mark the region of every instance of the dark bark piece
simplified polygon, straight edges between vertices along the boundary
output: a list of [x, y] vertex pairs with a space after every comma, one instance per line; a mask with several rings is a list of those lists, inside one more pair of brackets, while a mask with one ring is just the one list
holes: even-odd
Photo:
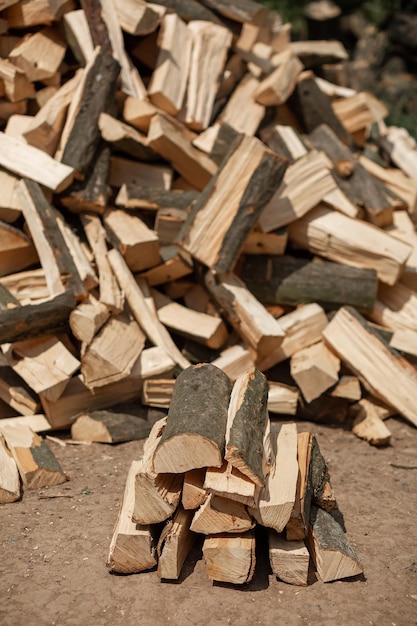
[[318, 506], [328, 511], [337, 509], [337, 503], [330, 484], [330, 477], [326, 462], [320, 450], [318, 442], [315, 436], [313, 436], [311, 450], [311, 470], [312, 494], [313, 502]]
[[267, 409], [268, 387], [267, 378], [257, 369], [237, 379], [233, 388], [229, 408], [228, 429], [225, 458], [229, 463], [260, 486], [264, 486], [265, 482], [262, 462], [263, 458], [264, 434], [268, 417]]
[[29, 304], [9, 309], [0, 310], [0, 344], [13, 342], [37, 338], [49, 335], [64, 334], [69, 331], [69, 318], [70, 314], [75, 307], [75, 298], [72, 291], [67, 291], [56, 296], [52, 299], [38, 304]]
[[312, 73], [307, 71], [302, 76], [297, 85], [294, 94], [290, 97], [289, 101], [294, 107], [307, 132], [310, 133], [318, 126], [324, 123], [328, 125], [344, 144], [351, 145], [352, 141], [350, 135], [337, 117], [332, 108], [330, 98], [323, 93], [318, 86]]
[[80, 106], [62, 155], [62, 162], [73, 167], [82, 175], [86, 174], [100, 141], [101, 136], [98, 124], [99, 117], [102, 112], [106, 112], [111, 100], [114, 96], [116, 85], [120, 70], [120, 65], [107, 50], [101, 49], [88, 73]]
[[262, 304], [296, 306], [303, 303], [317, 302], [326, 309], [337, 309], [341, 306], [348, 304], [365, 313], [371, 313], [376, 298], [378, 282], [375, 270], [354, 268], [330, 262], [318, 262], [286, 256], [275, 257], [263, 255], [256, 255], [245, 258], [241, 272], [241, 276], [248, 288]]
[[221, 0], [201, 0], [201, 3], [216, 11], [225, 17], [241, 23], [249, 22], [254, 23], [264, 23], [268, 16], [269, 11], [257, 2], [250, 0], [234, 0], [232, 2]]
[[222, 370], [210, 364], [201, 364], [186, 369], [177, 378], [169, 411], [167, 424], [153, 458], [153, 465], [155, 473], [170, 472], [182, 473], [200, 467], [220, 467], [223, 459], [228, 408], [231, 386], [229, 378]]
[[231, 126], [224, 121], [220, 126], [217, 136], [210, 154], [210, 158], [218, 165], [220, 166], [230, 149], [230, 147], [239, 135], [239, 132]]
[[4, 285], [0, 284], [0, 312], [4, 310], [12, 310], [18, 306], [20, 306], [20, 302]]
[[203, 20], [221, 24], [221, 21], [216, 14], [211, 11], [195, 0], [156, 0], [154, 3], [173, 10], [177, 15], [187, 22], [193, 20]]
[[127, 209], [146, 209], [157, 210], [161, 208], [174, 208], [184, 210], [188, 209], [198, 198], [200, 194], [196, 191], [170, 190], [166, 190], [161, 188], [145, 187], [134, 184], [127, 184], [122, 186], [115, 202], [116, 206], [122, 206]]
[[100, 0], [81, 0], [81, 6], [84, 10], [89, 27], [94, 47], [99, 46], [104, 50], [110, 53], [112, 52], [112, 48], [107, 27], [101, 15], [101, 9], [102, 9]]
[[341, 9], [335, 4], [323, 0], [321, 1], [308, 3], [304, 9], [304, 15], [306, 20], [309, 40], [323, 40], [340, 39], [340, 27], [339, 20], [341, 13]]
[[331, 514], [319, 508], [314, 506], [311, 511], [308, 545], [309, 550], [316, 567], [319, 575], [323, 582], [329, 582], [340, 579], [359, 575], [363, 573], [363, 569], [360, 563], [357, 555], [354, 549], [347, 539], [341, 527]]
[[[332, 172], [339, 186], [351, 202], [361, 209], [365, 210], [370, 222], [379, 226], [385, 226], [392, 223], [392, 215], [394, 208], [394, 204], [390, 198], [383, 183], [371, 176], [367, 171], [356, 159], [348, 147], [343, 144], [327, 124], [320, 124], [310, 135], [310, 139], [316, 149], [324, 152], [334, 164]], [[349, 168], [347, 177], [343, 172], [344, 164]]]
[[[260, 133], [262, 141], [275, 152], [281, 156], [289, 160], [290, 164], [308, 152], [308, 149], [297, 129], [291, 126], [285, 126], [277, 125], [276, 122], [264, 128]], [[295, 148], [286, 142], [281, 130], [285, 130], [290, 136], [292, 140], [292, 143], [296, 143], [297, 151], [297, 155], [292, 151], [291, 147]]]

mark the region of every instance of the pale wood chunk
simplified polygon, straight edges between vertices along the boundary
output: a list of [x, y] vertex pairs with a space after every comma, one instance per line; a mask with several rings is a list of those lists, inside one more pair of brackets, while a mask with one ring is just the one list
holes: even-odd
[[90, 344], [93, 338], [103, 325], [106, 323], [110, 316], [110, 312], [106, 305], [95, 298], [90, 294], [87, 300], [79, 304], [71, 313], [69, 319], [71, 330], [75, 337], [81, 341], [86, 345]]
[[373, 321], [391, 330], [407, 330], [417, 332], [417, 293], [405, 285], [398, 283], [392, 286], [380, 285], [377, 298], [370, 316]]
[[297, 407], [299, 396], [299, 391], [297, 387], [290, 386], [279, 382], [269, 381], [268, 403], [267, 406], [269, 412], [277, 414], [291, 415], [295, 415], [297, 411]]
[[89, 411], [84, 414], [79, 415], [71, 425], [71, 435], [73, 440], [85, 442], [98, 442], [103, 443], [116, 444], [143, 439], [148, 436], [152, 426], [156, 420], [162, 417], [161, 411], [149, 411], [139, 403], [137, 399], [133, 399], [127, 406], [124, 402], [122, 406], [106, 409]]
[[251, 507], [255, 506], [258, 500], [259, 493], [259, 489], [254, 482], [231, 465], [225, 461], [220, 468], [211, 467], [207, 468], [204, 484], [204, 489], [208, 492], [236, 501]]
[[41, 433], [46, 432], [51, 430], [51, 426], [45, 415], [41, 414], [37, 414], [33, 415], [29, 415], [12, 417], [3, 417], [1, 420], [1, 425], [4, 426], [22, 425], [30, 427], [34, 432]]
[[75, 8], [73, 0], [23, 0], [23, 1], [15, 3], [7, 9], [7, 18], [10, 28], [25, 28], [45, 24], [49, 24], [60, 19], [62, 15]]
[[303, 586], [307, 586], [308, 582], [308, 575], [310, 556], [303, 540], [293, 541], [288, 541], [281, 535], [270, 529], [268, 534], [269, 546], [269, 556], [272, 572], [281, 580], [289, 584]]
[[196, 539], [196, 535], [190, 530], [190, 525], [193, 512], [184, 510], [180, 505], [175, 514], [172, 520], [168, 521], [165, 527], [162, 531], [158, 544], [158, 576], [163, 579], [177, 580], [180, 576], [182, 567]]
[[307, 535], [309, 525], [311, 501], [313, 493], [312, 479], [311, 456], [313, 437], [312, 433], [306, 432], [298, 433], [297, 440], [298, 475], [294, 506], [285, 529], [287, 541], [292, 541], [304, 539]]
[[158, 43], [160, 49], [156, 67], [153, 73], [148, 89], [148, 96], [153, 104], [170, 115], [176, 116], [181, 109], [186, 89], [191, 57], [192, 43], [192, 34], [183, 21], [175, 14], [166, 14], [162, 20]]
[[38, 263], [39, 259], [37, 252], [32, 240], [20, 230], [6, 223], [0, 222], [0, 276], [5, 276], [12, 274], [30, 266]]
[[0, 220], [11, 223], [15, 222], [21, 214], [21, 210], [17, 192], [17, 187], [19, 182], [19, 178], [9, 173], [1, 167], [0, 170], [0, 183], [2, 191], [0, 202]]
[[206, 468], [199, 468], [186, 472], [184, 475], [184, 479], [182, 493], [182, 505], [185, 510], [196, 510], [199, 506], [203, 504], [207, 497], [207, 491], [203, 488], [206, 472]]
[[157, 286], [172, 282], [193, 273], [191, 257], [175, 245], [160, 246], [160, 254], [162, 263], [142, 273], [141, 277], [146, 280], [149, 286]]
[[[386, 168], [379, 165], [364, 155], [360, 155], [359, 160], [365, 169], [376, 178], [385, 184], [387, 188], [396, 194], [408, 204], [408, 210], [411, 215], [415, 214], [417, 210], [417, 181], [411, 178], [398, 168], [390, 167]], [[396, 222], [395, 218], [397, 211], [395, 211], [393, 217], [394, 225]]]
[[160, 21], [160, 14], [149, 5], [149, 3], [142, 0], [123, 0], [115, 4], [119, 23], [122, 29], [132, 35], [143, 36], [153, 32], [157, 29]]
[[273, 440], [276, 445], [276, 453], [275, 462], [266, 480], [266, 485], [261, 491], [259, 501], [256, 507], [249, 510], [259, 523], [280, 532], [284, 529], [291, 515], [295, 501], [298, 472], [297, 453], [297, 428], [295, 424], [283, 424], [277, 437]]
[[175, 384], [175, 379], [149, 379], [144, 382], [142, 393], [142, 400], [144, 404], [151, 406], [165, 408], [169, 408], [172, 400], [173, 391]]
[[252, 370], [255, 364], [250, 350], [249, 350], [242, 344], [236, 344], [227, 348], [221, 352], [219, 357], [212, 362], [212, 364], [223, 370], [233, 382], [242, 374]]
[[87, 19], [83, 9], [78, 9], [76, 10], [67, 12], [63, 17], [63, 25], [66, 39], [74, 55], [81, 66], [85, 66], [92, 58], [94, 51], [94, 47]]
[[417, 414], [415, 404], [413, 400], [417, 391], [417, 376], [415, 370], [407, 361], [391, 351], [374, 333], [370, 331], [362, 317], [352, 309], [344, 306], [335, 316], [324, 331], [322, 336], [332, 349], [349, 367], [369, 391], [373, 395], [398, 412], [415, 425], [417, 425]]
[[141, 526], [132, 521], [132, 516], [135, 499], [135, 481], [136, 475], [141, 465], [139, 461], [132, 461], [127, 477], [123, 497], [121, 501], [117, 520], [113, 532], [106, 564], [110, 570], [119, 573], [135, 573], [153, 568], [157, 563], [155, 542], [151, 528], [147, 526]]
[[292, 355], [291, 360], [291, 374], [301, 391], [305, 399], [308, 403], [319, 397], [323, 393], [338, 382], [338, 374], [340, 367], [340, 359], [330, 351], [322, 341], [299, 351]]
[[348, 56], [346, 49], [340, 41], [334, 40], [301, 41], [294, 41], [289, 44], [289, 48], [293, 53], [298, 56], [305, 65], [315, 65], [325, 63], [334, 63], [347, 60]]
[[[124, 123], [108, 114], [103, 111], [98, 119], [98, 123], [102, 137], [105, 141], [110, 143], [116, 150], [124, 152], [141, 161], [152, 161], [157, 159], [156, 154], [147, 146], [147, 137], [132, 127]], [[114, 164], [113, 166], [113, 177], [114, 175]]]
[[397, 329], [394, 332], [389, 344], [392, 348], [412, 357], [417, 357], [417, 332], [410, 330]]
[[126, 263], [132, 272], [139, 272], [159, 264], [160, 260], [159, 249], [159, 242], [157, 234], [147, 226], [143, 220], [122, 210], [110, 209], [104, 215], [104, 222], [110, 239], [123, 256]]
[[22, 415], [33, 415], [39, 410], [39, 402], [21, 378], [14, 373], [12, 369], [5, 367], [0, 367], [0, 398], [16, 411]]
[[417, 146], [416, 142], [406, 129], [394, 126], [390, 126], [386, 128], [386, 135], [382, 137], [381, 142], [384, 149], [389, 155], [394, 164], [398, 167], [408, 176], [413, 180], [417, 180]]
[[[417, 288], [417, 235], [414, 224], [411, 218], [412, 211], [410, 206], [410, 211], [402, 210], [396, 210], [393, 214], [393, 222], [391, 226], [386, 229], [390, 235], [412, 246], [412, 251], [406, 262], [404, 270], [400, 278], [400, 282], [416, 292]], [[416, 194], [417, 192], [417, 183], [416, 185]]]
[[59, 31], [51, 27], [47, 27], [33, 34], [25, 36], [21, 43], [14, 47], [9, 56], [10, 60], [18, 67], [24, 71], [28, 79], [32, 82], [45, 80], [53, 76], [58, 70], [65, 55], [66, 49], [66, 43], [59, 34]]
[[0, 432], [4, 437], [18, 468], [24, 488], [35, 489], [64, 483], [68, 480], [68, 476], [63, 472], [57, 460], [45, 441], [39, 435], [32, 431], [30, 427], [22, 425], [16, 425], [1, 427]]
[[377, 406], [371, 402], [365, 399], [363, 399], [356, 404], [355, 406], [358, 410], [352, 426], [352, 432], [358, 437], [367, 441], [372, 445], [377, 446], [382, 446], [389, 445], [391, 438], [391, 433], [380, 416]]
[[334, 397], [344, 398], [353, 401], [357, 401], [361, 399], [362, 393], [359, 380], [356, 376], [342, 375], [335, 387], [331, 390], [330, 395]]
[[29, 80], [24, 71], [6, 59], [0, 59], [0, 79], [4, 87], [4, 94], [9, 101], [16, 102], [29, 98], [33, 98], [35, 94], [34, 86]]
[[[0, 435], [0, 504], [4, 504], [14, 502], [20, 498], [20, 485], [19, 472], [15, 461], [5, 442], [4, 437]], [[4, 427], [2, 418], [0, 426]]]
[[259, 86], [259, 81], [247, 73], [240, 82], [229, 99], [224, 109], [221, 114], [217, 119], [217, 123], [226, 123], [240, 133], [244, 133], [251, 136], [255, 134], [265, 114], [265, 106], [255, 101], [255, 93]]
[[279, 54], [279, 59], [275, 58], [273, 63], [278, 66], [265, 79], [261, 81], [254, 94], [256, 102], [266, 106], [277, 106], [283, 104], [288, 98], [294, 90], [298, 76], [303, 69], [303, 65], [298, 58], [290, 50], [286, 50]]
[[150, 123], [153, 116], [158, 112], [158, 108], [148, 101], [140, 98], [135, 98], [129, 95], [124, 102], [123, 113], [123, 117], [125, 121], [144, 133], [148, 132]]
[[249, 582], [253, 577], [255, 566], [255, 536], [253, 531], [249, 531], [235, 536], [228, 534], [223, 534], [206, 537], [203, 546], [203, 555], [206, 563], [208, 575], [211, 580], [236, 584], [243, 584]]
[[323, 582], [328, 582], [358, 575], [363, 573], [363, 568], [359, 561], [354, 549], [347, 539], [341, 527], [329, 513], [319, 508], [313, 507], [311, 517], [311, 525], [308, 540], [308, 544], [309, 550], [320, 577]]
[[245, 532], [254, 527], [255, 523], [249, 514], [244, 504], [218, 496], [210, 494], [205, 501], [194, 515], [190, 528], [193, 532], [207, 535], [212, 534]]
[[370, 126], [374, 123], [380, 123], [388, 114], [388, 110], [382, 102], [367, 92], [361, 92], [333, 101], [332, 106], [335, 113], [349, 133], [353, 134]]

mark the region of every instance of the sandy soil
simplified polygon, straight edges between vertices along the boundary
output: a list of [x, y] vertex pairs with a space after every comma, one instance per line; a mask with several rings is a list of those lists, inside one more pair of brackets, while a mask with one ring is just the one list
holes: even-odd
[[[0, 622], [3, 626], [62, 625], [68, 626], [147, 625], [156, 626], [170, 624], [183, 626], [281, 624], [285, 626], [336, 625], [412, 626], [417, 623], [417, 471], [391, 465], [416, 466], [417, 430], [398, 419], [391, 419], [388, 424], [393, 433], [392, 447], [375, 449], [343, 429], [308, 423], [299, 423], [299, 431], [309, 430], [317, 434], [321, 449], [328, 463], [332, 482], [343, 514], [349, 539], [356, 548], [365, 570], [364, 578], [325, 584], [316, 580], [306, 588], [291, 586], [275, 579], [261, 549], [254, 581], [243, 587], [213, 584], [208, 579], [198, 545], [186, 564], [179, 583], [161, 583], [155, 571], [127, 576], [110, 575], [105, 565], [111, 535], [130, 462], [141, 455], [142, 441], [112, 447], [105, 445], [77, 446], [50, 444], [71, 480], [64, 485], [26, 493], [20, 502], [0, 507]], [[61, 493], [66, 497], [44, 498]]]

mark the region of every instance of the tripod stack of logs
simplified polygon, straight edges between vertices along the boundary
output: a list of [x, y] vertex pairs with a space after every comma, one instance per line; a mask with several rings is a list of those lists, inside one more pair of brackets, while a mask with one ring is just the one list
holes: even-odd
[[156, 422], [145, 444], [143, 458], [132, 463], [111, 544], [107, 565], [114, 572], [133, 573], [156, 568], [160, 579], [175, 580], [180, 578], [183, 565], [199, 536], [203, 536], [202, 551], [209, 579], [225, 583], [242, 584], [252, 581], [256, 563], [256, 539], [262, 526], [268, 534], [269, 558], [272, 571], [280, 580], [296, 585], [307, 585], [313, 565], [320, 579], [325, 582], [360, 575], [362, 568], [354, 549], [346, 538], [326, 465], [315, 436], [307, 432], [298, 433], [295, 423], [285, 423], [278, 432], [271, 428], [267, 408], [268, 385], [265, 376], [257, 368], [238, 377], [233, 386], [224, 371], [211, 364], [198, 364], [183, 371], [176, 381], [168, 416]]

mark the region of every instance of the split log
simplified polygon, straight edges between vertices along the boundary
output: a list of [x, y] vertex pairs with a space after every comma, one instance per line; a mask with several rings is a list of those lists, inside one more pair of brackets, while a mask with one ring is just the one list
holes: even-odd
[[158, 0], [153, 4], [159, 5], [178, 14], [182, 19], [188, 22], [192, 20], [207, 20], [216, 23], [220, 23], [218, 16], [212, 11], [211, 11], [196, 0]]
[[374, 269], [382, 282], [392, 285], [399, 279], [411, 251], [411, 247], [406, 244], [395, 239], [377, 227], [359, 220], [354, 220], [335, 211], [330, 211], [322, 206], [313, 210], [307, 215], [289, 226], [289, 238], [294, 244], [307, 249], [328, 259], [346, 265], [362, 268]]
[[269, 558], [272, 571], [281, 581], [291, 584], [302, 586], [307, 586], [310, 556], [308, 551], [303, 541], [288, 541], [271, 528], [268, 533], [269, 547]]
[[347, 539], [341, 527], [331, 514], [317, 507], [313, 507], [311, 514], [311, 525], [308, 540], [308, 544], [309, 550], [320, 577], [323, 582], [328, 582], [358, 575], [363, 573], [363, 569], [359, 561], [355, 551]]
[[396, 352], [388, 347], [366, 324], [365, 320], [355, 310], [345, 307], [338, 312], [324, 331], [323, 336], [334, 352], [343, 360], [369, 391], [373, 395], [402, 415], [417, 427], [417, 417], [415, 405], [412, 399], [417, 391], [417, 376], [414, 368]]
[[[417, 356], [417, 332], [410, 330], [404, 330], [398, 329], [394, 331], [394, 332], [389, 342], [390, 347], [393, 348], [403, 354], [406, 358], [412, 362]], [[0, 317], [1, 320], [1, 314]]]
[[254, 230], [249, 233], [243, 245], [242, 252], [243, 255], [247, 255], [256, 256], [264, 254], [267, 255], [275, 255], [280, 256], [284, 254], [288, 241], [288, 237], [286, 229], [280, 229], [280, 231], [273, 233], [262, 233], [264, 232]]
[[152, 118], [158, 111], [157, 107], [156, 107], [147, 100], [130, 96], [127, 97], [124, 103], [123, 112], [123, 117], [126, 122], [143, 133], [148, 133], [150, 122]]
[[307, 432], [298, 433], [297, 442], [298, 474], [296, 492], [294, 506], [286, 526], [286, 538], [288, 541], [303, 540], [307, 535], [309, 526], [311, 502], [313, 492], [312, 479], [311, 454], [313, 437], [311, 433]]
[[206, 472], [205, 468], [199, 468], [197, 469], [191, 470], [185, 473], [182, 492], [182, 498], [181, 500], [183, 508], [187, 510], [195, 510], [203, 504], [207, 497], [207, 491], [203, 488]]
[[132, 516], [135, 499], [135, 479], [141, 462], [133, 461], [128, 472], [125, 488], [118, 515], [111, 541], [106, 565], [111, 571], [124, 574], [144, 571], [152, 568], [157, 564], [155, 540], [151, 528], [147, 526], [141, 526], [132, 521]]
[[70, 0], [56, 0], [52, 3], [46, 0], [35, 0], [35, 2], [28, 1], [13, 3], [8, 2], [9, 5], [14, 4], [7, 9], [7, 18], [10, 28], [26, 28], [39, 25], [46, 24], [59, 20], [64, 13], [74, 8], [74, 3]]
[[412, 246], [412, 251], [406, 262], [405, 267], [400, 279], [400, 282], [416, 292], [417, 286], [417, 235], [414, 224], [412, 220], [412, 210], [410, 206], [410, 211], [402, 210], [396, 210], [393, 215], [393, 224], [387, 229], [390, 235]]
[[159, 241], [156, 233], [147, 226], [145, 222], [138, 217], [127, 213], [121, 210], [109, 209], [104, 215], [104, 222], [108, 236], [114, 247], [120, 251], [126, 263], [132, 272], [139, 272], [158, 265], [160, 261], [159, 248]]
[[292, 53], [291, 50], [287, 49], [277, 55], [274, 60], [274, 65], [278, 65], [265, 79], [261, 81], [255, 92], [255, 100], [259, 103], [266, 106], [278, 106], [284, 103], [294, 90], [298, 76], [303, 69], [303, 65], [297, 56]]
[[219, 13], [225, 17], [240, 23], [244, 23], [248, 22], [258, 24], [263, 24], [267, 20], [268, 14], [268, 10], [257, 2], [250, 0], [237, 0], [231, 4], [222, 0], [202, 0], [202, 4]]
[[160, 246], [159, 251], [162, 263], [141, 273], [141, 278], [144, 279], [149, 286], [157, 286], [172, 282], [188, 275], [192, 274], [192, 259], [187, 253], [181, 250], [176, 245]]
[[334, 397], [347, 399], [354, 402], [360, 400], [362, 396], [362, 392], [360, 386], [359, 379], [355, 376], [342, 375], [335, 387], [331, 390], [330, 395]]
[[116, 198], [115, 202], [116, 206], [121, 206], [128, 209], [142, 209], [157, 210], [166, 208], [169, 209], [187, 210], [190, 206], [198, 197], [199, 193], [194, 191], [172, 190], [167, 190], [160, 188], [145, 187], [134, 184], [123, 184]]
[[109, 184], [113, 187], [121, 187], [125, 184], [131, 184], [154, 188], [161, 188], [167, 191], [171, 187], [173, 180], [174, 173], [172, 168], [168, 165], [159, 165], [151, 163], [147, 163], [114, 155], [111, 157], [109, 179]]
[[4, 504], [14, 502], [20, 498], [20, 482], [18, 469], [15, 461], [6, 444], [3, 436], [0, 436], [0, 504]]
[[416, 312], [417, 300], [417, 293], [405, 285], [398, 283], [389, 287], [381, 284], [378, 293], [373, 309], [369, 317], [375, 322], [391, 330], [407, 330], [417, 332], [417, 316]]
[[124, 31], [132, 35], [143, 36], [153, 32], [157, 29], [160, 21], [160, 14], [142, 0], [124, 0], [115, 5], [117, 13], [118, 20], [121, 27]]
[[181, 497], [182, 474], [165, 474], [155, 473], [152, 467], [152, 458], [166, 424], [165, 418], [155, 423], [145, 444], [143, 456], [140, 467], [136, 474], [135, 495], [135, 503], [132, 515], [132, 520], [141, 524], [152, 524], [164, 521], [174, 514]]
[[337, 356], [332, 353], [322, 341], [299, 351], [292, 355], [290, 364], [292, 377], [296, 382], [302, 393], [304, 398], [308, 403], [316, 399], [328, 389], [338, 382], [338, 374], [340, 367], [340, 361]]
[[389, 445], [391, 438], [391, 433], [380, 416], [375, 404], [366, 399], [361, 399], [353, 408], [356, 414], [352, 427], [352, 432], [358, 437], [367, 441], [372, 445], [379, 446]]
[[8, 100], [12, 102], [18, 102], [35, 96], [35, 92], [33, 84], [29, 80], [23, 69], [19, 68], [11, 61], [4, 59], [0, 59], [0, 79], [4, 87], [5, 95]]
[[[226, 431], [226, 439], [225, 460], [258, 485], [262, 487], [265, 483], [263, 468], [263, 446], [268, 417], [267, 410], [268, 384], [266, 378], [260, 371], [255, 369], [251, 372], [240, 376], [234, 384], [230, 399]], [[212, 530], [212, 533], [221, 532]]]
[[241, 344], [235, 344], [235, 345], [225, 349], [220, 354], [218, 358], [212, 361], [212, 364], [223, 370], [227, 374], [231, 381], [235, 381], [238, 377], [240, 375], [252, 370], [255, 364], [250, 352], [246, 347]]
[[393, 126], [386, 128], [386, 134], [380, 138], [380, 143], [382, 148], [389, 156], [393, 163], [412, 179], [416, 180], [417, 174], [417, 167], [416, 162], [417, 146], [416, 142], [406, 129]]
[[51, 426], [44, 414], [36, 414], [32, 415], [9, 417], [3, 417], [1, 420], [1, 425], [5, 427], [6, 426], [22, 425], [26, 426], [30, 428], [37, 433], [41, 433], [46, 432], [51, 430]]
[[0, 182], [2, 190], [2, 194], [0, 200], [0, 219], [8, 223], [13, 223], [18, 219], [21, 213], [20, 205], [17, 194], [17, 187], [19, 182], [19, 178], [9, 173], [0, 166]]
[[97, 300], [90, 294], [87, 300], [81, 303], [75, 308], [74, 307], [69, 316], [69, 325], [74, 336], [86, 346], [90, 344], [96, 334], [108, 320], [110, 316], [110, 312], [104, 303]]
[[[359, 158], [360, 163], [365, 167], [370, 174], [385, 184], [387, 188], [405, 201], [408, 206], [408, 210], [411, 215], [415, 214], [417, 207], [417, 182], [409, 177], [398, 168], [390, 167], [384, 167], [362, 154]], [[395, 218], [395, 212], [393, 217]]]
[[279, 348], [283, 342], [284, 333], [279, 323], [249, 291], [237, 275], [231, 273], [215, 276], [214, 272], [208, 272], [205, 277], [205, 283], [210, 293], [235, 329], [253, 353], [253, 358], [260, 360], [268, 354]]
[[143, 403], [146, 405], [162, 408], [169, 408], [172, 400], [173, 391], [175, 384], [175, 379], [151, 379], [144, 381], [143, 385], [142, 398]]
[[349, 267], [329, 262], [318, 262], [287, 256], [276, 258], [262, 254], [249, 258], [245, 258], [240, 275], [249, 289], [259, 301], [265, 304], [275, 304], [295, 306], [302, 303], [315, 302], [327, 309], [336, 309], [344, 305], [349, 305], [353, 306], [363, 313], [369, 313], [372, 309], [377, 293], [377, 278], [375, 270]]
[[24, 488], [33, 489], [65, 483], [69, 477], [63, 472], [57, 460], [45, 441], [28, 427], [20, 425], [1, 427], [1, 434], [3, 435], [17, 465], [22, 481]]
[[290, 518], [294, 506], [298, 473], [297, 454], [297, 429], [295, 424], [284, 424], [281, 429], [276, 439], [276, 451], [275, 462], [266, 480], [266, 486], [261, 490], [258, 505], [249, 511], [260, 524], [274, 529], [281, 533]]
[[255, 135], [265, 115], [265, 106], [255, 101], [255, 93], [259, 86], [259, 80], [246, 73], [228, 100], [216, 122], [220, 124], [227, 124], [239, 133], [243, 133], [250, 136]]
[[204, 483], [204, 489], [208, 492], [243, 504], [251, 507], [255, 506], [258, 500], [259, 492], [259, 488], [245, 475], [228, 463], [225, 460], [220, 468], [211, 467], [207, 468]]
[[212, 534], [245, 532], [253, 528], [255, 524], [248, 512], [244, 504], [218, 496], [210, 494], [205, 501], [194, 515], [190, 527], [193, 532], [208, 535]]
[[172, 520], [168, 521], [165, 527], [162, 531], [158, 544], [158, 567], [157, 571], [159, 578], [164, 579], [177, 580], [180, 576], [182, 567], [196, 539], [196, 535], [190, 530], [190, 525], [193, 515], [193, 511], [186, 511], [180, 505], [175, 514]]
[[21, 415], [33, 415], [39, 410], [39, 402], [29, 387], [25, 383], [11, 368], [5, 367], [0, 367], [0, 398]]
[[98, 123], [103, 140], [111, 144], [114, 149], [127, 154], [136, 159], [143, 161], [154, 161], [158, 158], [153, 151], [147, 146], [147, 137], [130, 126], [113, 117], [105, 112], [103, 112], [98, 119]]
[[253, 531], [250, 531], [234, 536], [230, 534], [223, 534], [206, 537], [203, 546], [203, 554], [205, 561], [209, 578], [215, 581], [237, 584], [243, 584], [251, 581], [254, 574], [255, 566], [255, 537]]
[[66, 49], [66, 44], [59, 32], [59, 30], [52, 27], [47, 27], [35, 33], [26, 35], [16, 47], [10, 52], [9, 58], [13, 64], [23, 70], [28, 78], [31, 82], [42, 81], [51, 78], [57, 73], [65, 55]]
[[297, 404], [299, 396], [299, 391], [297, 387], [290, 386], [279, 382], [269, 381], [268, 401], [267, 406], [269, 412], [277, 414], [291, 415], [295, 415], [297, 410]]
[[94, 47], [88, 23], [84, 9], [78, 9], [76, 10], [67, 12], [63, 17], [63, 25], [66, 40], [79, 64], [83, 67], [90, 61], [94, 53]]
[[154, 471], [158, 473], [165, 472], [174, 472], [181, 473], [195, 468], [212, 466], [221, 467], [224, 452], [227, 415], [231, 386], [228, 377], [216, 367], [209, 364], [202, 364], [188, 368], [178, 376], [168, 416], [167, 426], [163, 433], [154, 455], [153, 462]]
[[11, 273], [17, 272], [32, 265], [38, 264], [39, 258], [35, 247], [32, 240], [21, 230], [4, 222], [0, 222], [0, 276], [7, 275]]
[[274, 151], [288, 159], [291, 162], [295, 161], [307, 154], [308, 149], [301, 136], [295, 128], [291, 126], [276, 124], [269, 125], [260, 131], [260, 135], [263, 142]]
[[187, 216], [187, 211], [179, 209], [172, 208], [170, 209], [159, 209], [156, 215], [154, 228], [157, 233], [159, 240], [161, 246], [165, 246], [175, 244]]
[[326, 462], [320, 450], [317, 438], [313, 436], [311, 444], [311, 463], [310, 467], [311, 475], [312, 497], [314, 503], [324, 510], [331, 511], [337, 509], [337, 505], [336, 498], [330, 483], [330, 477]]

